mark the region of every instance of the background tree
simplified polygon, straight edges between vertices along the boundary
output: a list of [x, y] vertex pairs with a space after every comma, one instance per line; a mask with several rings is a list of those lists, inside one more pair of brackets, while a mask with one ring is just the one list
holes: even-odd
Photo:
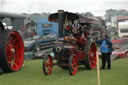
[[91, 12], [87, 12], [85, 13], [81, 13], [81, 15], [86, 16], [94, 16]]
[[124, 9], [119, 10], [109, 9], [107, 10], [106, 11], [105, 18], [107, 22], [111, 22], [111, 17], [116, 16], [128, 16], [128, 11]]

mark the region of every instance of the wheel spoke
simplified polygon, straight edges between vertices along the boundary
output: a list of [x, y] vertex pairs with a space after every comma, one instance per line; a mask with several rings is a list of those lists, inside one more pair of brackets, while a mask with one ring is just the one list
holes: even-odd
[[11, 55], [13, 54], [8, 54], [11, 56], [7, 56], [12, 60], [14, 60], [15, 56]]
[[17, 38], [15, 39], [14, 39], [13, 43], [18, 43], [19, 41], [19, 39]]
[[48, 63], [47, 61], [45, 66], [48, 67], [49, 65], [49, 61]]
[[9, 65], [12, 61], [12, 58], [8, 56], [8, 60], [7, 58]]
[[22, 46], [20, 44], [20, 43], [16, 45], [15, 44], [14, 48]]
[[74, 65], [75, 64], [71, 63], [71, 68], [73, 72], [74, 69]]
[[15, 35], [16, 37], [16, 34], [12, 34], [10, 35], [13, 39]]
[[16, 63], [13, 64], [17, 67], [18, 67]]
[[75, 64], [71, 63], [71, 67], [74, 67], [74, 65]]
[[13, 59], [10, 63], [10, 65], [13, 69], [14, 66], [14, 62], [15, 63]]
[[48, 70], [50, 73], [52, 69], [49, 65]]
[[18, 67], [18, 64], [16, 64], [15, 57], [13, 57], [13, 60], [11, 56], [12, 61], [11, 59], [10, 66], [14, 69]]
[[94, 64], [95, 64], [95, 60], [92, 60], [91, 63]]

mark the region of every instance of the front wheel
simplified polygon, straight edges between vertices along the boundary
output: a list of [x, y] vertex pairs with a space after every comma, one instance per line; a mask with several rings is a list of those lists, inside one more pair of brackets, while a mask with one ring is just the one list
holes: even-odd
[[53, 65], [52, 58], [50, 55], [45, 55], [43, 59], [43, 71], [45, 75], [50, 75], [51, 74]]
[[69, 69], [69, 74], [71, 75], [75, 75], [77, 73], [78, 63], [77, 57], [73, 54], [69, 57], [68, 67]]

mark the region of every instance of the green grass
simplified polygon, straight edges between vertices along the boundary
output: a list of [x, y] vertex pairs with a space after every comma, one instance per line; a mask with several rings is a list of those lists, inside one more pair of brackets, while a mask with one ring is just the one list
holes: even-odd
[[[70, 76], [68, 72], [68, 70], [64, 70], [58, 67], [54, 67], [53, 70], [52, 74], [48, 76], [45, 76], [42, 71], [42, 60], [31, 60], [27, 61], [24, 61], [25, 65], [20, 71], [12, 73], [4, 74], [0, 76], [0, 85], [97, 85], [97, 73], [96, 69], [92, 70], [85, 70], [84, 66], [80, 66], [78, 69], [77, 75], [74, 76]], [[127, 85], [128, 83], [128, 58], [124, 58], [126, 59], [120, 59], [113, 62], [112, 63], [112, 69], [110, 70], [100, 70], [101, 85]]]

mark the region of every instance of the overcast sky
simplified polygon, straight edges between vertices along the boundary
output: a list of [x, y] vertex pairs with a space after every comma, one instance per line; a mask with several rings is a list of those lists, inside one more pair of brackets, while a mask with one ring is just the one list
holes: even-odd
[[48, 12], [52, 13], [57, 11], [59, 9], [63, 9], [67, 11], [76, 12], [84, 13], [87, 12], [91, 12], [96, 16], [103, 16], [105, 14], [105, 10], [112, 8], [113, 9], [124, 9], [128, 10], [128, 0], [0, 0], [0, 11], [10, 12], [19, 13], [39, 13]]

